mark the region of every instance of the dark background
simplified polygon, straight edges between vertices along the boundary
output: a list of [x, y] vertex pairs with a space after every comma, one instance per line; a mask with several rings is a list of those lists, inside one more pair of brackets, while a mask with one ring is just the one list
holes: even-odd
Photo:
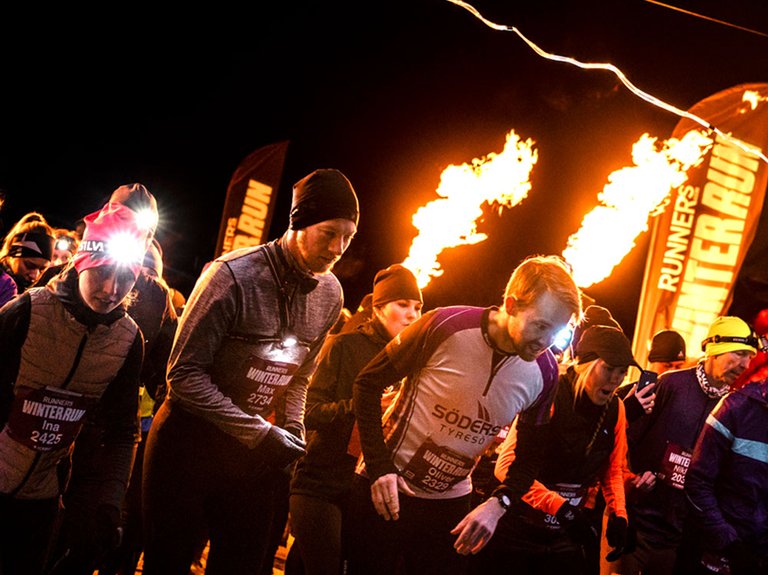
[[[376, 270], [404, 259], [417, 230], [409, 223], [416, 209], [433, 199], [444, 168], [501, 151], [509, 130], [534, 141], [540, 157], [532, 173], [533, 190], [522, 204], [501, 214], [489, 210], [479, 228], [490, 236], [484, 243], [448, 250], [438, 258], [446, 273], [424, 289], [427, 308], [458, 303], [481, 305], [498, 304], [510, 271], [532, 253], [561, 253], [614, 170], [631, 165], [631, 145], [644, 133], [668, 139], [679, 118], [636, 97], [609, 72], [584, 70], [537, 56], [514, 32], [492, 30], [464, 9], [445, 0], [387, 2], [261, 3], [247, 12], [216, 10], [170, 14], [125, 12], [109, 15], [45, 14], [45, 18], [5, 19], [0, 62], [0, 187], [5, 194], [0, 230], [4, 234], [21, 215], [33, 209], [42, 212], [53, 226], [73, 227], [75, 220], [99, 208], [116, 186], [142, 181], [158, 199], [161, 215], [160, 240], [164, 248], [168, 281], [187, 295], [204, 264], [213, 256], [227, 186], [240, 161], [257, 148], [280, 141], [290, 141], [269, 239], [280, 236], [287, 226], [292, 183], [317, 167], [337, 167], [351, 179], [361, 200], [360, 232], [337, 269], [351, 310], [369, 290]], [[641, 0], [615, 2], [519, 1], [473, 3], [491, 21], [514, 27], [546, 51], [586, 61], [612, 62], [640, 89], [682, 109], [732, 85], [768, 81], [768, 38], [688, 15]], [[646, 233], [609, 278], [585, 291], [612, 312], [630, 334], [634, 327], [648, 242]], [[674, 4], [768, 34], [768, 9], [761, 1], [678, 1]]]

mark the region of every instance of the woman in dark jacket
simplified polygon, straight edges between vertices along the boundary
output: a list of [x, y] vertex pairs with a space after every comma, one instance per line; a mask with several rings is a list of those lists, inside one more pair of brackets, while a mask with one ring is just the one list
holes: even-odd
[[0, 374], [0, 573], [40, 574], [67, 479], [60, 475], [75, 446], [86, 438], [95, 442], [87, 457], [73, 459], [70, 467], [80, 469], [81, 486], [64, 513], [60, 543], [62, 560], [54, 572], [92, 573], [91, 559], [113, 543], [137, 438], [138, 385], [143, 353], [143, 334], [125, 311], [125, 300], [136, 279], [146, 245], [147, 233], [137, 224], [135, 212], [124, 206], [108, 203], [101, 211], [86, 217], [87, 227], [83, 241], [71, 267], [46, 286], [28, 290], [0, 310], [0, 347], [3, 351]]
[[[529, 492], [505, 514], [488, 546], [472, 559], [470, 573], [515, 573], [524, 574], [553, 573], [584, 574], [597, 572], [598, 563], [589, 564], [598, 543], [599, 518], [593, 513], [595, 491], [598, 483], [604, 495], [609, 516], [607, 540], [614, 550], [612, 557], [621, 553], [626, 542], [627, 524], [623, 470], [626, 460], [626, 417], [623, 403], [615, 395], [615, 390], [624, 378], [630, 365], [636, 365], [628, 338], [618, 329], [600, 324], [586, 329], [577, 345], [575, 362], [560, 376], [550, 424], [545, 437], [540, 438], [540, 449], [546, 450], [546, 460]], [[502, 481], [515, 455], [514, 426], [501, 446], [496, 465], [496, 476]]]
[[[360, 450], [352, 407], [352, 385], [358, 373], [388, 342], [421, 315], [422, 296], [414, 276], [407, 268], [397, 264], [377, 273], [373, 287], [373, 316], [353, 331], [341, 333], [328, 339], [320, 355], [319, 364], [309, 387], [306, 407], [305, 424], [312, 432], [305, 457], [299, 461], [291, 486], [290, 521], [293, 535], [307, 574], [325, 574], [336, 575], [341, 572], [343, 558], [342, 533], [347, 500]], [[289, 575], [293, 568], [290, 560], [285, 571]]]

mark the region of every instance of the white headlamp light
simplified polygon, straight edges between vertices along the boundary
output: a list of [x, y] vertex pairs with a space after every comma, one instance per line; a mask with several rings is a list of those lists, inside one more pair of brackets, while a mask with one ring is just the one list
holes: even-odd
[[157, 214], [152, 209], [147, 208], [136, 211], [136, 223], [139, 228], [144, 231], [156, 229], [158, 222]]
[[143, 242], [138, 241], [134, 234], [123, 232], [119, 232], [109, 238], [107, 245], [107, 249], [108, 255], [118, 263], [125, 265], [142, 265], [145, 251]]
[[56, 249], [63, 251], [72, 249], [71, 248], [71, 243], [69, 239], [61, 238], [56, 241]]
[[555, 337], [553, 344], [553, 347], [562, 352], [567, 348], [571, 341], [573, 334], [573, 327], [569, 324], [560, 330]]

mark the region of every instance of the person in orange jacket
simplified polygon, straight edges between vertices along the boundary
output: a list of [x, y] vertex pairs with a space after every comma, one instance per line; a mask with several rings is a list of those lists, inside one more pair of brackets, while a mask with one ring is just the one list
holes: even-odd
[[[496, 535], [485, 549], [472, 559], [470, 573], [507, 572], [584, 574], [594, 572], [598, 566], [589, 564], [590, 551], [598, 544], [599, 519], [590, 507], [598, 482], [603, 492], [609, 513], [607, 530], [614, 557], [622, 552], [627, 542], [627, 515], [625, 504], [623, 472], [627, 448], [624, 404], [614, 392], [624, 378], [630, 365], [638, 365], [632, 355], [630, 342], [620, 330], [611, 326], [596, 325], [585, 330], [577, 345], [575, 361], [559, 379], [548, 437], [538, 448], [546, 451], [546, 459], [532, 487], [520, 501], [513, 504], [513, 513], [506, 513], [499, 524]], [[502, 478], [515, 457], [516, 436], [514, 426], [501, 446], [494, 473]]]

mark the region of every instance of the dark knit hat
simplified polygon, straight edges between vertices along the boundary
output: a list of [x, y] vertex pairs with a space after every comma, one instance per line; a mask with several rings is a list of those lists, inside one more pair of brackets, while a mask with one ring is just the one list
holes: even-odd
[[576, 354], [579, 363], [585, 363], [600, 358], [612, 367], [639, 366], [632, 354], [631, 345], [628, 339], [620, 329], [602, 325], [595, 325], [584, 331], [577, 345]]
[[123, 204], [140, 214], [139, 223], [147, 225], [153, 235], [157, 227], [159, 217], [157, 203], [155, 198], [148, 190], [145, 186], [139, 183], [133, 183], [122, 185], [112, 192], [108, 202]]
[[677, 331], [671, 330], [661, 330], [654, 335], [652, 340], [651, 347], [648, 358], [648, 362], [672, 362], [686, 360], [686, 344], [684, 339]]
[[37, 231], [22, 232], [12, 238], [9, 248], [7, 252], [7, 256], [21, 258], [41, 258], [49, 261], [53, 259], [54, 248], [55, 244], [55, 238], [41, 229]]
[[161, 247], [157, 240], [153, 239], [152, 243], [144, 256], [143, 267], [153, 271], [157, 278], [162, 278], [163, 274], [163, 255]]
[[601, 325], [613, 327], [621, 330], [621, 327], [607, 308], [594, 304], [588, 306], [584, 311], [582, 321], [575, 327], [571, 341], [573, 348], [576, 349], [579, 341], [585, 331], [592, 326]]
[[393, 264], [387, 268], [378, 272], [375, 277], [373, 285], [373, 293], [372, 302], [373, 306], [381, 306], [391, 301], [403, 299], [416, 300], [423, 303], [421, 292], [414, 275], [411, 271], [400, 264]]
[[290, 215], [290, 229], [297, 230], [302, 229], [320, 222], [339, 218], [351, 220], [357, 225], [359, 216], [359, 206], [357, 197], [351, 183], [340, 171], [333, 169], [317, 169], [294, 184], [292, 205]]

